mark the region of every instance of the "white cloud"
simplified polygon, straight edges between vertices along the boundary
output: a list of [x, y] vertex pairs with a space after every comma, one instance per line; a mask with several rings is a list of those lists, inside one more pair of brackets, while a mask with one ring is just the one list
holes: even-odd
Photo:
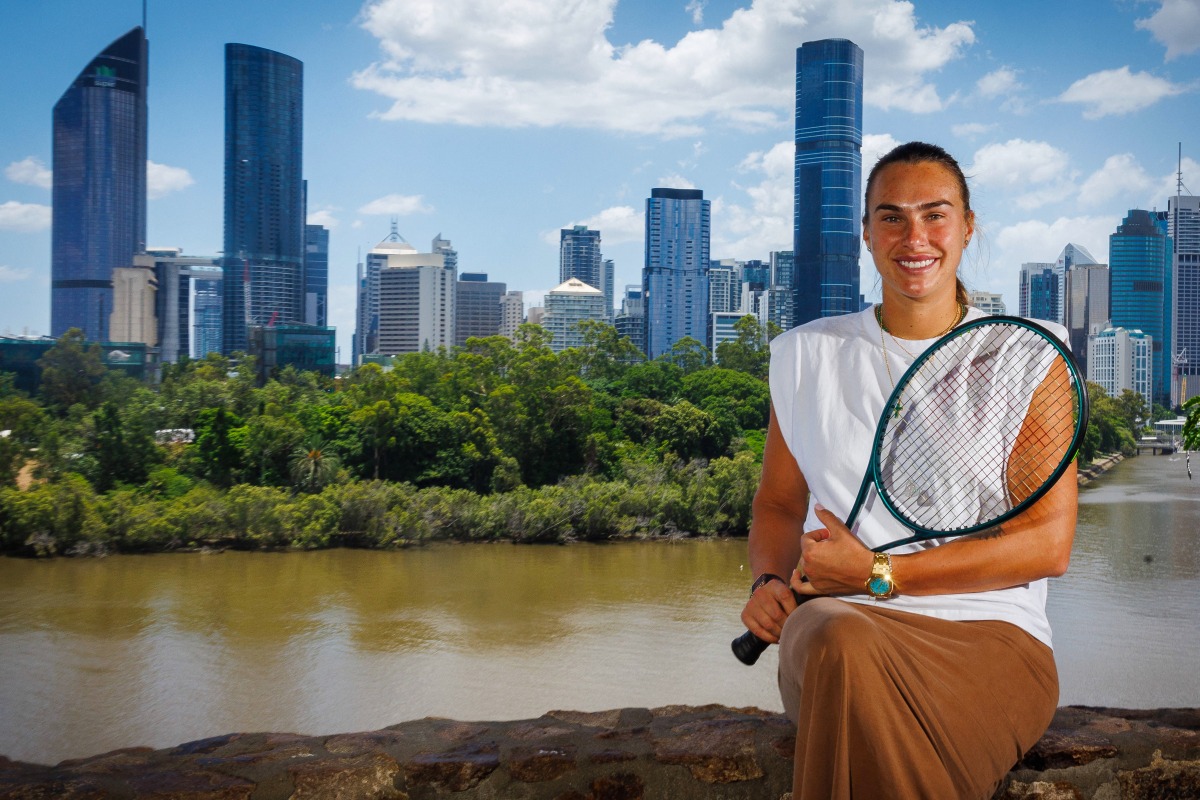
[[703, 15], [707, 0], [690, 0], [684, 8], [691, 16], [693, 24], [699, 25], [703, 23]]
[[378, 39], [384, 57], [354, 75], [353, 85], [390, 99], [391, 107], [379, 115], [385, 119], [470, 125], [584, 127], [673, 136], [698, 135], [707, 119], [737, 126], [787, 125], [794, 100], [794, 52], [798, 42], [833, 37], [849, 38], [861, 45], [872, 63], [887, 63], [887, 71], [867, 71], [864, 101], [875, 106], [918, 112], [938, 110], [945, 104], [928, 79], [975, 41], [969, 22], [938, 28], [922, 25], [906, 0], [772, 0], [737, 9], [717, 27], [691, 31], [673, 45], [648, 40], [617, 46], [606, 38], [617, 6], [616, 0], [578, 0], [570, 4], [554, 0], [370, 0], [361, 13], [362, 26]]
[[[1142, 203], [1142, 207], [1146, 208], [1163, 207], [1163, 197], [1174, 197], [1176, 193], [1178, 176], [1176, 171], [1172, 170], [1169, 174], [1159, 178]], [[1200, 184], [1200, 162], [1185, 156], [1182, 160], [1181, 168], [1184, 185], [1183, 194], [1197, 194], [1189, 188]]]
[[1045, 142], [1012, 139], [1007, 142], [987, 145], [976, 152], [973, 164], [965, 171], [978, 186], [1024, 190], [1016, 197], [1016, 203], [1020, 208], [1031, 209], [1065, 198], [1073, 190], [1074, 176], [1070, 170], [1069, 155]]
[[[645, 219], [644, 211], [640, 211], [630, 206], [615, 206], [603, 210], [593, 216], [564, 224], [561, 228], [570, 228], [576, 225], [584, 225], [590, 229], [600, 231], [602, 247], [644, 241]], [[560, 239], [560, 228], [542, 233], [542, 239], [549, 244], [558, 246]]]
[[46, 167], [41, 160], [33, 156], [29, 156], [22, 160], [9, 164], [5, 169], [5, 176], [11, 181], [16, 183], [34, 186], [46, 189], [52, 188], [52, 171]]
[[902, 143], [889, 134], [864, 134], [862, 145], [862, 164], [863, 180], [865, 181], [867, 175], [881, 157]]
[[23, 281], [29, 278], [33, 274], [31, 269], [27, 268], [14, 268], [0, 264], [0, 283], [13, 283]]
[[1119, 69], [1097, 72], [1075, 82], [1057, 99], [1061, 102], [1084, 105], [1083, 117], [1087, 119], [1097, 119], [1111, 115], [1123, 115], [1144, 109], [1164, 98], [1184, 93], [1188, 88], [1144, 72], [1132, 73], [1127, 65]]
[[[1068, 243], [1076, 243], [1083, 246], [1097, 258], [1107, 263], [1108, 238], [1120, 222], [1119, 217], [1093, 216], [1082, 216], [1073, 218], [1061, 217], [1051, 222], [1040, 220], [1026, 220], [1005, 227], [994, 237], [993, 264], [1007, 275], [1015, 274], [1021, 263], [1053, 261]], [[1016, 297], [1009, 299], [1011, 309], [1015, 311]]]
[[194, 184], [194, 180], [186, 169], [161, 164], [147, 160], [147, 195], [149, 199], [159, 199], [174, 192], [182, 190]]
[[1108, 157], [1101, 169], [1095, 172], [1084, 181], [1079, 190], [1079, 201], [1085, 205], [1099, 206], [1118, 198], [1145, 197], [1152, 189], [1156, 183], [1143, 169], [1133, 154], [1127, 153]]
[[308, 214], [306, 220], [307, 224], [314, 225], [320, 225], [330, 230], [334, 229], [338, 226], [340, 221], [334, 216], [331, 209], [319, 209]]
[[36, 232], [49, 228], [51, 224], [51, 207], [46, 205], [21, 203], [14, 201], [8, 201], [0, 204], [0, 230], [7, 230], [21, 232]]
[[1017, 79], [1017, 73], [1009, 67], [1003, 67], [986, 75], [977, 81], [976, 86], [977, 91], [982, 97], [991, 98], [1006, 96], [1022, 88]]
[[959, 138], [969, 139], [973, 139], [993, 129], [994, 125], [979, 123], [963, 123], [950, 126], [953, 135]]
[[794, 158], [794, 141], [777, 142], [770, 150], [751, 152], [739, 165], [739, 171], [761, 178], [758, 183], [742, 187], [750, 201], [749, 207], [719, 199], [713, 205], [714, 234], [710, 250], [713, 257], [758, 258], [766, 260], [771, 250], [791, 250], [793, 246]]
[[358, 213], [372, 215], [392, 215], [403, 216], [420, 213], [430, 213], [434, 210], [425, 203], [422, 195], [409, 195], [391, 194], [379, 198], [366, 204], [359, 209]]
[[697, 188], [693, 182], [686, 178], [678, 174], [669, 174], [659, 178], [655, 185], [658, 188], [687, 189], [693, 189]]
[[1167, 50], [1165, 58], [1169, 61], [1180, 55], [1186, 55], [1200, 49], [1200, 4], [1194, 0], [1163, 0], [1159, 9], [1150, 18], [1137, 20], [1135, 24], [1138, 29], [1150, 31], [1156, 40], [1166, 46]]

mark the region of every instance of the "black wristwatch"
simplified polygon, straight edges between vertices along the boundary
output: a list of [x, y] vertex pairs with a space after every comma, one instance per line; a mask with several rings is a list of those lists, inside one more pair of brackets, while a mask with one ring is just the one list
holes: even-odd
[[770, 573], [764, 573], [753, 581], [750, 591], [751, 598], [759, 588], [773, 580], [777, 580], [786, 584], [787, 582], [780, 576]]

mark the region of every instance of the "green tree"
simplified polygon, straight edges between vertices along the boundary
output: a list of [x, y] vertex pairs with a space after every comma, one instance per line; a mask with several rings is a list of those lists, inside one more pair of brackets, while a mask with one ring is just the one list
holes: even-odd
[[107, 492], [119, 483], [134, 485], [145, 482], [149, 468], [161, 460], [159, 452], [153, 437], [153, 432], [129, 415], [124, 415], [115, 402], [105, 402], [93, 416], [93, 433], [84, 453], [92, 466], [87, 471], [87, 477], [99, 492]]
[[1186, 417], [1182, 432], [1184, 447], [1188, 450], [1200, 450], [1200, 394], [1186, 401], [1182, 407]]
[[681, 369], [685, 375], [696, 371], [710, 365], [712, 361], [710, 352], [701, 342], [690, 336], [684, 336], [673, 345], [667, 358]]
[[203, 410], [199, 415], [196, 426], [196, 437], [190, 448], [198, 454], [203, 476], [219, 486], [230, 487], [241, 473], [244, 465], [244, 452], [245, 430], [241, 418], [223, 408]]
[[317, 492], [335, 479], [340, 468], [340, 460], [325, 442], [313, 439], [307, 443], [294, 449], [291, 460], [291, 476], [295, 486], [305, 492]]
[[63, 412], [77, 403], [89, 409], [95, 409], [101, 401], [101, 382], [106, 373], [101, 346], [97, 342], [87, 346], [83, 331], [77, 328], [71, 328], [57, 339], [56, 344], [47, 351], [38, 362], [42, 370], [40, 390], [47, 403]]
[[767, 328], [761, 325], [757, 317], [747, 314], [740, 319], [733, 325], [737, 335], [737, 339], [721, 342], [716, 349], [716, 360], [721, 366], [731, 370], [736, 370], [761, 379], [766, 379], [770, 356]]

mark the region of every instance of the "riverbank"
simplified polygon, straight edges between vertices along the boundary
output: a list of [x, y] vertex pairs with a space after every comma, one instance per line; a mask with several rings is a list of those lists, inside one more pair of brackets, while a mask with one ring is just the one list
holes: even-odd
[[[711, 705], [700, 707], [629, 708], [595, 713], [553, 711], [537, 719], [506, 722], [466, 722], [427, 718], [371, 732], [317, 736], [276, 733], [229, 734], [161, 750], [130, 748], [47, 767], [0, 759], [0, 800], [43, 798], [176, 798], [280, 800], [287, 798], [389, 798], [406, 800], [519, 798], [523, 800], [635, 800], [661, 798], [773, 800], [786, 794], [792, 778], [793, 728], [781, 714]], [[1047, 733], [1013, 769], [995, 796], [1001, 800], [1200, 797], [1200, 709], [1136, 710], [1060, 707]]]
[[1117, 464], [1124, 460], [1125, 456], [1119, 453], [1100, 455], [1085, 468], [1081, 468], [1078, 472], [1078, 486], [1084, 486], [1113, 468]]

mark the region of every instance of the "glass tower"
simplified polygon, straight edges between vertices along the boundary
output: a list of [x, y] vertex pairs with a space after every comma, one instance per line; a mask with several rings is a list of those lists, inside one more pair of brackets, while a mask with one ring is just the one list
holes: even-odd
[[1129, 211], [1123, 222], [1110, 237], [1111, 326], [1140, 330], [1153, 338], [1153, 403], [1169, 404], [1171, 362], [1171, 343], [1172, 245], [1166, 231], [1166, 221], [1153, 212], [1136, 209]]
[[860, 208], [863, 76], [863, 50], [844, 38], [807, 42], [797, 49], [795, 130], [794, 225], [795, 325], [823, 317], [850, 313], [860, 310], [859, 259], [861, 240], [861, 213]]
[[147, 44], [142, 27], [136, 27], [113, 43], [93, 59], [58, 100], [53, 109], [53, 133], [51, 335], [57, 337], [73, 326], [81, 329], [89, 341], [108, 340], [108, 320], [113, 304], [112, 269], [133, 266], [133, 256], [144, 251], [146, 238]]
[[653, 188], [646, 207], [645, 265], [643, 275], [646, 356], [651, 359], [670, 353], [672, 346], [682, 338], [689, 336], [702, 343], [707, 341], [709, 248], [710, 242], [710, 201], [704, 200], [702, 190]]
[[303, 63], [289, 56], [250, 45], [230, 43], [225, 46], [225, 160], [223, 353], [248, 349], [247, 328], [252, 325], [278, 325], [304, 321], [304, 193], [301, 176]]
[[329, 230], [323, 226], [308, 224], [305, 228], [305, 257], [304, 280], [305, 294], [304, 321], [308, 324], [323, 327], [327, 325], [328, 270], [329, 260]]

